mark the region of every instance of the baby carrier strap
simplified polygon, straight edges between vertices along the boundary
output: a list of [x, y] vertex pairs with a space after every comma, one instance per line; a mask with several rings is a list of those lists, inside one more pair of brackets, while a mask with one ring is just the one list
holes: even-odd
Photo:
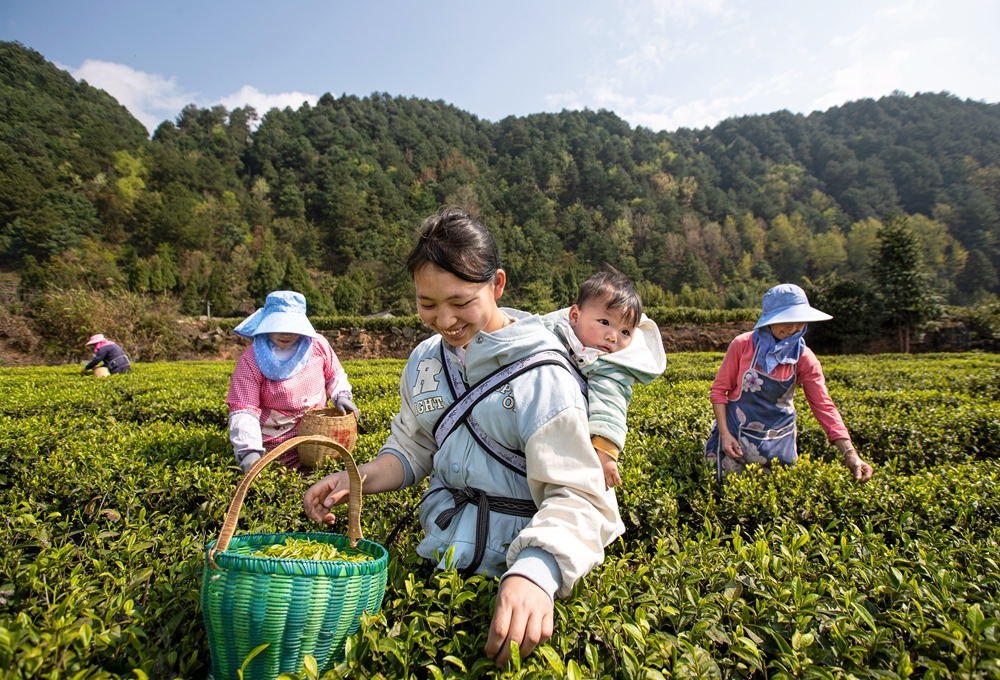
[[464, 422], [472, 436], [483, 449], [499, 462], [520, 475], [526, 475], [526, 461], [524, 452], [507, 448], [489, 436], [471, 415], [472, 409], [495, 389], [521, 374], [543, 365], [556, 365], [565, 368], [576, 380], [585, 398], [587, 394], [587, 381], [561, 351], [543, 350], [517, 360], [498, 369], [471, 387], [467, 386], [445, 347], [442, 340], [441, 345], [441, 359], [448, 382], [455, 399], [436, 423], [433, 434], [439, 449], [456, 428]]

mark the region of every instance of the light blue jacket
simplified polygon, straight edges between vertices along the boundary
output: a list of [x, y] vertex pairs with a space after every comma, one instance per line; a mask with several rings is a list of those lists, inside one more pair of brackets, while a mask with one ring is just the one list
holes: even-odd
[[[399, 457], [406, 471], [405, 487], [429, 476], [429, 487], [420, 509], [420, 520], [426, 535], [416, 550], [421, 556], [436, 559], [442, 568], [446, 551], [454, 547], [452, 566], [462, 568], [471, 564], [475, 543], [477, 506], [466, 505], [444, 530], [433, 521], [445, 510], [456, 507], [450, 493], [436, 490], [442, 486], [479, 488], [492, 496], [533, 500], [538, 509], [532, 519], [490, 512], [487, 549], [479, 568], [493, 575], [517, 573], [526, 576], [558, 598], [567, 596], [575, 582], [604, 560], [603, 549], [621, 523], [613, 494], [606, 494], [602, 468], [588, 436], [586, 405], [578, 384], [565, 368], [549, 365], [537, 367], [509, 381], [476, 405], [471, 413], [486, 432], [505, 447], [526, 453], [527, 476], [522, 476], [491, 457], [475, 442], [464, 425], [457, 428], [438, 451], [432, 432], [437, 421], [453, 400], [441, 360], [441, 339], [438, 335], [421, 343], [411, 354], [400, 381], [401, 411], [392, 421], [391, 434], [381, 451]], [[479, 332], [464, 351], [453, 354], [470, 386], [508, 363], [542, 350], [565, 352], [565, 348], [537, 317], [505, 309], [511, 317], [519, 317], [515, 323], [490, 334]]]

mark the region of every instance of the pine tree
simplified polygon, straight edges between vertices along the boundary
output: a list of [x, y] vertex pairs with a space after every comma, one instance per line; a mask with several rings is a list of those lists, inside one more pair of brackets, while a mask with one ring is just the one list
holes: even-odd
[[293, 255], [290, 255], [286, 263], [284, 276], [281, 282], [281, 288], [285, 290], [297, 291], [308, 297], [309, 294], [313, 292], [314, 286], [311, 277], [300, 259]]
[[153, 256], [148, 267], [148, 290], [153, 293], [162, 293], [165, 289], [162, 262], [158, 256]]
[[30, 255], [25, 255], [23, 259], [23, 268], [21, 272], [18, 289], [18, 295], [23, 300], [27, 300], [34, 294], [44, 290], [50, 285], [49, 274], [45, 266], [39, 264], [34, 256]]
[[311, 316], [322, 316], [332, 313], [333, 306], [328, 296], [323, 293], [316, 288], [309, 273], [301, 259], [291, 254], [286, 264], [284, 277], [281, 283], [281, 289], [296, 291], [302, 293], [306, 299], [307, 313]]
[[148, 292], [150, 283], [150, 272], [147, 260], [134, 256], [128, 267], [128, 284], [131, 291], [139, 293], [144, 293]]
[[172, 291], [176, 289], [180, 280], [174, 248], [169, 244], [164, 242], [158, 245], [157, 250], [157, 257], [159, 261], [160, 274], [163, 290], [168, 291]]
[[204, 301], [207, 290], [207, 280], [208, 264], [207, 258], [201, 260], [198, 265], [192, 270], [185, 283], [182, 295], [181, 305], [182, 311], [188, 314], [201, 314], [206, 308]]
[[275, 259], [270, 249], [264, 249], [253, 272], [247, 282], [247, 290], [255, 299], [256, 304], [260, 307], [264, 304], [267, 294], [280, 288], [285, 275], [285, 270]]
[[212, 313], [216, 316], [229, 316], [235, 311], [236, 303], [232, 294], [232, 285], [225, 263], [216, 263], [209, 277], [205, 300], [210, 301]]
[[879, 251], [871, 265], [871, 274], [882, 297], [888, 320], [896, 326], [900, 344], [900, 351], [905, 353], [909, 351], [911, 328], [941, 316], [941, 310], [937, 298], [930, 286], [929, 278], [923, 270], [921, 245], [916, 235], [909, 229], [907, 217], [897, 215], [889, 218], [886, 225], [878, 235], [881, 242]]

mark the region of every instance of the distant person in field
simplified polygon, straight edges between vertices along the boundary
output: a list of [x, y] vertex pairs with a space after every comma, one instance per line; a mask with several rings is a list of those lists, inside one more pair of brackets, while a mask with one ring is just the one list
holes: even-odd
[[842, 461], [857, 481], [866, 482], [872, 478], [873, 469], [856, 451], [841, 417], [828, 392], [820, 363], [804, 340], [807, 323], [829, 320], [831, 316], [811, 307], [803, 289], [793, 284], [781, 284], [770, 289], [762, 299], [763, 312], [753, 331], [737, 336], [729, 346], [711, 389], [711, 400], [716, 419], [705, 447], [705, 459], [720, 480], [728, 472], [743, 473], [751, 463], [768, 469], [775, 464], [795, 465], [797, 458], [797, 420], [793, 401], [796, 384], [801, 384], [812, 413], [842, 457]]
[[[600, 462], [590, 440], [583, 378], [576, 371], [562, 343], [545, 326], [539, 316], [497, 307], [506, 282], [497, 244], [488, 230], [459, 208], [447, 208], [426, 219], [406, 264], [414, 282], [419, 316], [438, 333], [412, 351], [400, 381], [401, 408], [391, 423], [391, 434], [376, 458], [360, 467], [365, 493], [379, 493], [408, 487], [430, 478], [419, 509], [424, 535], [416, 552], [441, 567], [502, 577], [485, 651], [501, 667], [510, 659], [511, 641], [517, 641], [522, 657], [553, 635], [554, 597], [567, 597], [576, 582], [604, 560], [604, 550], [621, 521], [613, 494], [607, 494]], [[306, 514], [317, 522], [333, 523], [332, 507], [348, 500], [348, 473], [339, 471], [314, 484], [303, 497]]]
[[89, 338], [85, 346], [93, 346], [95, 357], [82, 369], [81, 374], [85, 375], [89, 371], [101, 365], [108, 369], [110, 374], [119, 374], [128, 372], [130, 368], [130, 360], [123, 350], [118, 344], [106, 339], [103, 334], [95, 334]]
[[627, 433], [626, 417], [632, 394], [632, 386], [637, 381], [647, 385], [664, 372], [666, 359], [659, 331], [655, 323], [644, 314], [642, 300], [631, 281], [621, 272], [609, 267], [588, 278], [580, 287], [576, 303], [570, 307], [543, 316], [542, 320], [565, 344], [578, 368], [588, 381], [589, 425], [592, 443], [601, 462], [607, 488], [613, 488], [621, 484], [618, 461]]
[[[306, 314], [306, 300], [302, 294], [294, 291], [278, 291], [268, 294], [265, 305], [234, 328], [236, 334], [253, 339], [253, 343], [240, 356], [231, 379], [226, 402], [229, 409], [229, 435], [236, 461], [245, 473], [266, 452], [295, 436], [300, 420], [308, 409], [327, 407], [327, 396], [341, 414], [358, 411], [352, 400], [352, 389], [346, 373], [329, 342], [315, 331]], [[300, 468], [297, 450], [293, 449], [279, 458], [288, 468]]]

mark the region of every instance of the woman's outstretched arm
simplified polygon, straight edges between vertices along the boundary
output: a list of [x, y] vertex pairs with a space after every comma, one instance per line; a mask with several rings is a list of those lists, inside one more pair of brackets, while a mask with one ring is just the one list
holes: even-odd
[[798, 381], [802, 384], [805, 396], [812, 412], [832, 443], [840, 453], [844, 464], [850, 471], [855, 480], [862, 483], [869, 481], [873, 474], [873, 468], [861, 458], [851, 441], [849, 433], [838, 410], [829, 394], [820, 363], [811, 350], [806, 348], [800, 358], [797, 368]]
[[[304, 509], [307, 515], [316, 522], [330, 524], [334, 523], [334, 515], [330, 511], [333, 506], [341, 504], [348, 500], [350, 485], [347, 471], [340, 471], [325, 477], [309, 488], [304, 497]], [[394, 454], [381, 454], [371, 461], [358, 467], [363, 483], [363, 493], [370, 494], [399, 489], [405, 480], [405, 472], [402, 462]]]

